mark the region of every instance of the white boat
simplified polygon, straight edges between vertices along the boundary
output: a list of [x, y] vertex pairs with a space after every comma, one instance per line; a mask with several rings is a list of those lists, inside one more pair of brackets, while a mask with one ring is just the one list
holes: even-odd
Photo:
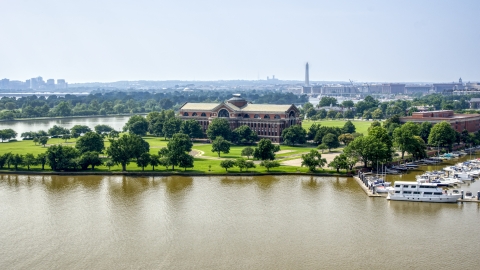
[[464, 199], [474, 199], [473, 193], [470, 191], [466, 191], [464, 197]]
[[439, 187], [434, 183], [422, 183], [403, 181], [396, 181], [393, 188], [393, 191], [389, 192], [387, 198], [389, 200], [407, 201], [430, 202], [457, 202], [457, 200], [461, 198], [461, 194], [446, 193]]

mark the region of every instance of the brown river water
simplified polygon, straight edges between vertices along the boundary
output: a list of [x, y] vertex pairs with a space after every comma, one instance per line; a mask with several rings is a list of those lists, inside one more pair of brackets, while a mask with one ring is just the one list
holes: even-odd
[[[474, 269], [479, 267], [480, 233], [480, 206], [476, 203], [439, 204], [415, 202], [390, 202], [383, 198], [368, 198], [352, 178], [338, 177], [279, 176], [243, 177], [152, 177], [92, 176], [46, 176], [0, 175], [0, 269]], [[478, 181], [465, 189], [478, 187]]]

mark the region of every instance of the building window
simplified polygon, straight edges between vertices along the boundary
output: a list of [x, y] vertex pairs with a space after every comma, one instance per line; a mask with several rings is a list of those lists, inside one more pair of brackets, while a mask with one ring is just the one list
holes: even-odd
[[184, 116], [189, 116], [188, 112], [184, 112], [183, 115]]
[[245, 118], [250, 118], [249, 114], [246, 114], [242, 117]]
[[280, 119], [280, 116], [278, 114], [274, 116], [274, 119]]
[[197, 116], [197, 113], [195, 112], [191, 115], [193, 116]]
[[255, 113], [254, 118], [260, 118], [260, 117], [257, 113], [256, 115]]
[[204, 113], [201, 114], [202, 117], [206, 117], [206, 114]]
[[266, 115], [265, 114], [264, 119], [270, 119], [270, 116], [268, 115]]
[[225, 109], [221, 109], [218, 114], [218, 117], [229, 118], [229, 112]]

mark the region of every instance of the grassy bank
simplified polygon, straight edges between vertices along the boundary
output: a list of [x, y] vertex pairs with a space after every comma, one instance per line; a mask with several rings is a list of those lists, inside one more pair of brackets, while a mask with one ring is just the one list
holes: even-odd
[[[217, 153], [211, 152], [211, 144], [201, 143], [194, 143], [193, 150], [195, 155], [194, 162], [194, 167], [186, 170], [190, 173], [198, 173], [217, 174], [226, 173], [225, 169], [220, 167], [220, 162], [225, 159], [236, 159], [241, 157], [241, 150], [247, 146], [232, 146], [228, 154], [221, 154], [220, 159]], [[49, 139], [46, 147], [34, 143], [32, 140], [0, 143], [0, 155], [6, 153], [20, 154], [24, 155], [30, 153], [36, 155], [47, 151], [48, 146], [59, 144], [67, 146], [75, 146], [76, 139], [70, 139], [66, 141], [59, 138]], [[296, 159], [300, 158], [301, 154], [308, 153], [311, 149], [315, 149], [313, 145], [293, 146], [281, 145], [281, 151], [276, 154], [278, 161]], [[168, 142], [163, 138], [147, 136], [143, 138], [150, 144], [150, 154], [157, 154], [162, 147], [166, 147]], [[305, 173], [309, 170], [306, 167], [282, 165], [279, 167], [270, 169], [270, 172], [284, 173], [293, 173], [298, 172]], [[97, 172], [106, 172], [110, 171], [117, 172], [121, 172], [121, 166], [117, 165], [110, 168], [110, 170], [105, 166], [97, 166], [94, 171]], [[135, 162], [131, 162], [127, 167], [127, 171], [134, 172], [139, 172], [143, 170], [137, 166]], [[259, 165], [257, 160], [256, 168], [248, 170], [250, 172], [263, 173], [267, 173], [267, 170]], [[154, 171], [165, 172], [171, 172], [171, 167], [167, 169], [164, 167], [156, 167]], [[230, 168], [228, 173], [241, 173], [238, 167]], [[319, 170], [318, 173], [336, 173], [336, 171], [325, 168], [325, 170]], [[37, 165], [29, 167], [31, 171], [40, 171], [42, 167]], [[183, 168], [175, 168], [175, 172], [184, 172]], [[153, 167], [149, 166], [144, 170], [151, 172]], [[105, 140], [105, 147], [109, 147], [109, 141]], [[19, 170], [27, 170], [27, 168], [22, 166]], [[47, 165], [45, 169], [51, 169]], [[13, 166], [11, 166], [10, 170], [13, 170]], [[243, 173], [247, 172], [243, 169]]]
[[[317, 121], [305, 120], [303, 121], [302, 122], [302, 127], [307, 130], [315, 123], [324, 126], [338, 127], [342, 128], [348, 120], [325, 120]], [[373, 121], [352, 120], [350, 121], [354, 124], [356, 128], [356, 132], [361, 133], [365, 135], [367, 135], [368, 131], [368, 129]]]

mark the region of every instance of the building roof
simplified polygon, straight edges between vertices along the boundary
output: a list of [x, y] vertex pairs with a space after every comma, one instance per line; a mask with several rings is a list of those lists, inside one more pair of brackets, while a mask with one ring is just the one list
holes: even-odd
[[219, 103], [186, 103], [179, 109], [192, 110], [210, 111], [212, 110], [216, 108], [216, 107], [220, 105]]
[[242, 109], [230, 103], [185, 103], [179, 110], [188, 110], [211, 111], [223, 104], [224, 105], [235, 111], [240, 112], [285, 112], [289, 110], [292, 106], [292, 104], [281, 105], [271, 104], [247, 104]]
[[468, 102], [480, 102], [480, 98], [470, 98], [472, 99]]
[[243, 112], [284, 112], [288, 111], [291, 107], [292, 106], [291, 104], [283, 105], [263, 104], [248, 104], [240, 110]]

